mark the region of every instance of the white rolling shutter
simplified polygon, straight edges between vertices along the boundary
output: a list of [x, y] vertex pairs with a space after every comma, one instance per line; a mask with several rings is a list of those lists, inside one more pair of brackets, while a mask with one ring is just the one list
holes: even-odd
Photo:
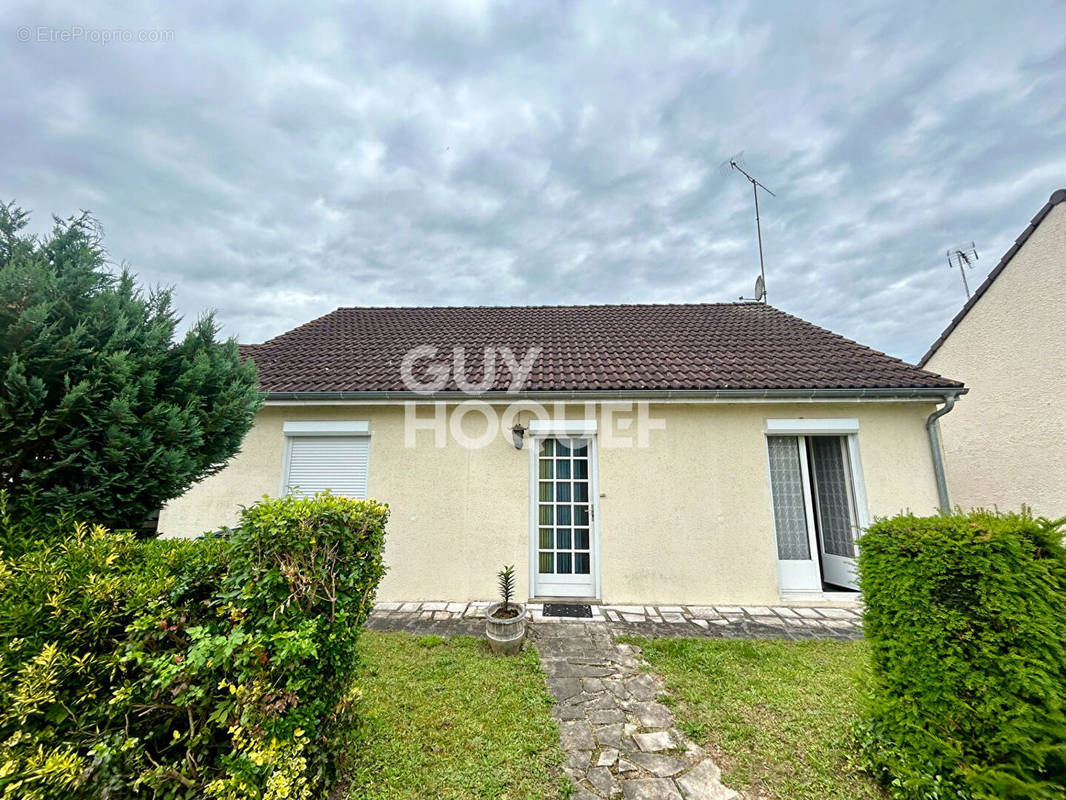
[[370, 440], [369, 436], [309, 435], [289, 436], [288, 472], [285, 482], [285, 491], [301, 496], [309, 496], [329, 489], [334, 495], [366, 499]]

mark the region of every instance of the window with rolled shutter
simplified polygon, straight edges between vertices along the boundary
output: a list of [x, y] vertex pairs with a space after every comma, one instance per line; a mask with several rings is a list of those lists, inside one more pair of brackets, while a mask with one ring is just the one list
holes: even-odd
[[288, 472], [285, 483], [286, 491], [299, 496], [310, 496], [329, 489], [333, 495], [367, 499], [368, 462], [370, 438], [366, 436], [344, 436], [332, 435], [324, 436], [303, 435], [289, 437]]

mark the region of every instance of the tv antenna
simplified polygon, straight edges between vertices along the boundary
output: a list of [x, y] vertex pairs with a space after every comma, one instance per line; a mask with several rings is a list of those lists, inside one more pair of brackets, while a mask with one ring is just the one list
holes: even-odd
[[[754, 199], [756, 224], [760, 263], [760, 276], [756, 283], [755, 296], [756, 301], [766, 302], [766, 288], [764, 258], [761, 236], [761, 227], [758, 198], [758, 192], [760, 188], [772, 196], [777, 197], [774, 193], [745, 170], [741, 165], [742, 151], [730, 157], [723, 165], [728, 164], [731, 170], [739, 172], [752, 184]], [[740, 299], [753, 299], [740, 297]]]
[[967, 244], [952, 248], [947, 251], [947, 258], [950, 268], [958, 267], [961, 274], [968, 301], [971, 295], [966, 276], [966, 269], [973, 269], [973, 262], [979, 260], [974, 241]]

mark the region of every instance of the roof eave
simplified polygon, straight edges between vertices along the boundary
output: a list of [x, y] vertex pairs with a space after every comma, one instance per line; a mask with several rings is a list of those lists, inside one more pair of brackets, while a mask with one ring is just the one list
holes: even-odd
[[539, 400], [696, 400], [731, 400], [762, 399], [766, 400], [827, 399], [853, 400], [862, 399], [920, 399], [941, 400], [949, 396], [955, 397], [967, 393], [968, 389], [961, 385], [945, 387], [900, 387], [832, 389], [721, 389], [699, 390], [623, 390], [488, 392], [479, 393], [447, 392], [424, 393], [409, 391], [340, 391], [318, 392], [265, 392], [266, 401], [316, 401], [321, 402], [367, 400], [390, 401], [467, 400], [498, 401]]

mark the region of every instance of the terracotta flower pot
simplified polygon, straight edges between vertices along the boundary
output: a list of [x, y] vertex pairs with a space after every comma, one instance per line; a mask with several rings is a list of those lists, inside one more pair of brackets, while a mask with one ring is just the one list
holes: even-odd
[[493, 652], [502, 655], [514, 655], [520, 651], [525, 634], [528, 616], [525, 605], [513, 602], [509, 604], [509, 608], [517, 610], [518, 615], [508, 618], [497, 618], [492, 615], [504, 606], [503, 602], [490, 605], [486, 610], [486, 634]]

